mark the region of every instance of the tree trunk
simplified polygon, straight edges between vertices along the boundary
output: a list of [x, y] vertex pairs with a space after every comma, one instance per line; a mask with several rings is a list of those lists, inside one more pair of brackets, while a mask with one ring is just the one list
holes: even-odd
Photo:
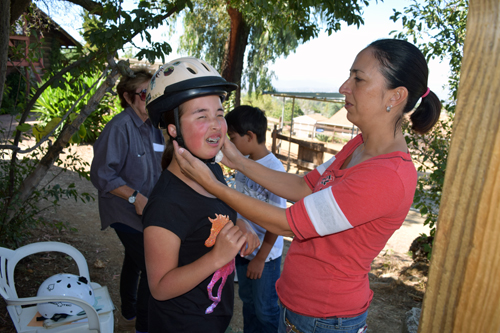
[[242, 13], [228, 5], [227, 10], [231, 20], [230, 34], [226, 44], [226, 50], [221, 72], [221, 76], [229, 82], [237, 83], [239, 86], [235, 93], [235, 106], [239, 106], [241, 97], [241, 79], [243, 70], [245, 50], [248, 43], [249, 28], [246, 23], [242, 15]]
[[6, 77], [8, 54], [8, 47], [9, 39], [10, 23], [9, 25], [10, 17], [10, 1], [0, 1], [0, 108], [2, 103], [4, 88]]
[[499, 242], [500, 238], [500, 115], [499, 111], [500, 69], [500, 2], [496, 0], [470, 0], [469, 5], [466, 36], [453, 132], [447, 165], [434, 248], [418, 332], [426, 333], [443, 332], [465, 333], [470, 332], [500, 332], [500, 286], [498, 279], [500, 272]]

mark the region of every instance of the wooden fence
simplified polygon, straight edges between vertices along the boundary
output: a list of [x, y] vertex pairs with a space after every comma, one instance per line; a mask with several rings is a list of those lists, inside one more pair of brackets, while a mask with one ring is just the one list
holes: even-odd
[[[276, 123], [272, 132], [272, 153], [282, 161], [287, 163], [287, 171], [289, 171], [292, 162], [296, 166], [298, 170], [302, 170], [311, 171], [324, 162], [324, 153], [328, 153], [334, 155], [338, 153], [338, 151], [324, 146], [324, 143], [318, 143], [295, 139], [281, 134], [281, 129], [278, 129]], [[279, 148], [280, 145], [279, 140], [289, 142], [289, 146], [287, 155], [281, 154], [281, 150]], [[290, 143], [298, 144], [298, 152], [296, 156], [297, 157], [291, 156], [290, 147]]]

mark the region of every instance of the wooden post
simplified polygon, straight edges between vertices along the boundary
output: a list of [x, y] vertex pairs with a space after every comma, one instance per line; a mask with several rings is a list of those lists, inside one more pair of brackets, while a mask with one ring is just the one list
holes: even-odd
[[277, 124], [274, 124], [274, 127], [272, 133], [272, 148], [271, 152], [275, 155], [277, 154]]
[[287, 167], [286, 171], [289, 172], [290, 168], [290, 161], [291, 145], [292, 139], [291, 141], [293, 131], [294, 121], [293, 123], [294, 111], [295, 97], [293, 97], [292, 106], [291, 120], [289, 137], [290, 141], [289, 139], [288, 155], [287, 162]]
[[499, 332], [500, 326], [500, 92], [500, 0], [470, 0], [467, 27], [467, 36], [465, 44], [453, 137], [449, 154], [440, 212], [427, 289], [424, 300], [418, 333], [439, 332]]

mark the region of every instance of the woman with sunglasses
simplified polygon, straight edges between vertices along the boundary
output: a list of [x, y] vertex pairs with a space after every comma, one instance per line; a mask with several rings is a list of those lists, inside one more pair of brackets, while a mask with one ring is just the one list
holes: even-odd
[[98, 190], [99, 213], [103, 230], [109, 226], [114, 229], [125, 249], [125, 255], [120, 278], [121, 314], [115, 331], [126, 332], [148, 332], [148, 302], [150, 294], [145, 267], [142, 216], [143, 211], [152, 190], [161, 173], [161, 159], [164, 148], [164, 138], [160, 130], [152, 126], [145, 107], [146, 91], [152, 75], [147, 69], [134, 69], [135, 77], [122, 77], [117, 87], [117, 91], [124, 111], [115, 116], [105, 127], [94, 146], [94, 157], [91, 167], [91, 181]]

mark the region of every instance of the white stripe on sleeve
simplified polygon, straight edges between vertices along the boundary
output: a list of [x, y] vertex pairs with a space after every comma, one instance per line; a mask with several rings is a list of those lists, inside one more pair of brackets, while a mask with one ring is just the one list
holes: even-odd
[[332, 157], [332, 158], [327, 161], [316, 168], [318, 172], [319, 172], [321, 176], [325, 171], [335, 160], [335, 156]]
[[352, 228], [352, 226], [338, 205], [330, 188], [326, 188], [304, 198], [304, 204], [310, 219], [317, 233], [321, 236], [327, 235], [343, 231]]

